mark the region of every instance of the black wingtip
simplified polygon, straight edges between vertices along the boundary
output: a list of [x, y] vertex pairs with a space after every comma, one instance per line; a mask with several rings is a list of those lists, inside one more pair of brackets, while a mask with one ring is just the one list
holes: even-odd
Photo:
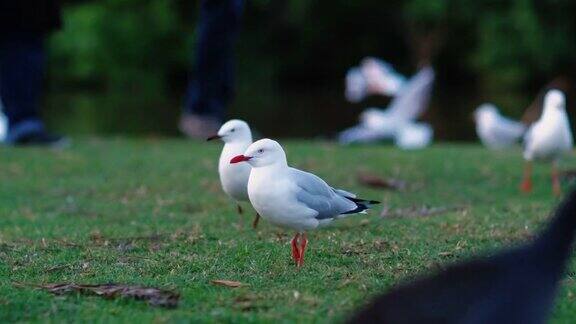
[[353, 214], [362, 212], [362, 211], [370, 209], [372, 205], [373, 205], [381, 203], [379, 201], [371, 200], [366, 200], [357, 198], [345, 197], [349, 200], [355, 203], [357, 207], [356, 209], [347, 212], [342, 214]]

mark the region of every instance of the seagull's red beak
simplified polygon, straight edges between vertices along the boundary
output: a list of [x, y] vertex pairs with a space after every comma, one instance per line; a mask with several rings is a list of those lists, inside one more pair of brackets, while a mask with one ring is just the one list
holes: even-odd
[[230, 160], [230, 164], [232, 164], [247, 161], [251, 159], [252, 157], [241, 155], [237, 155], [239, 156], [236, 156]]

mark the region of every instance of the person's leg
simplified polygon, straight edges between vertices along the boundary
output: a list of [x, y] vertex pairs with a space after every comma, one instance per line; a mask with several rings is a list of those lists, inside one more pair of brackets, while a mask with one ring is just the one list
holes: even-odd
[[64, 144], [61, 137], [53, 135], [47, 133], [39, 115], [39, 107], [42, 94], [45, 62], [44, 36], [40, 34], [26, 33], [15, 33], [0, 39], [0, 98], [3, 102], [4, 112], [8, 120], [8, 131], [5, 138], [6, 144], [17, 145], [33, 144], [46, 145], [59, 145]]
[[203, 0], [201, 6], [201, 12], [197, 29], [198, 36], [191, 80], [188, 86], [184, 104], [184, 115], [194, 116], [205, 122], [218, 124], [223, 121], [226, 107], [232, 98], [234, 85], [234, 44], [238, 34], [243, 6], [243, 0]]
[[0, 96], [4, 106], [4, 112], [8, 119], [8, 132], [6, 140], [10, 142], [24, 133], [30, 132], [43, 131], [43, 125], [39, 118], [38, 111], [38, 105], [42, 91], [42, 83], [45, 60], [45, 56], [42, 35], [18, 34], [0, 39]]

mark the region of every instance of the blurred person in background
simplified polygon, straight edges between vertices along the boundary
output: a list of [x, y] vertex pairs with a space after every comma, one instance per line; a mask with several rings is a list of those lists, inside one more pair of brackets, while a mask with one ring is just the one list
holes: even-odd
[[197, 26], [197, 40], [191, 80], [190, 80], [185, 97], [184, 110], [179, 123], [179, 129], [189, 138], [204, 139], [216, 133], [225, 118], [225, 111], [233, 96], [234, 88], [234, 45], [239, 31], [244, 2], [243, 0], [202, 0], [199, 20]]
[[65, 138], [47, 132], [44, 124], [39, 114], [39, 107], [43, 91], [43, 82], [46, 58], [45, 41], [48, 34], [61, 26], [60, 7], [58, 0], [0, 0], [0, 95], [4, 108], [4, 113], [8, 120], [8, 129], [4, 142], [9, 145], [33, 145], [60, 146], [65, 144]]

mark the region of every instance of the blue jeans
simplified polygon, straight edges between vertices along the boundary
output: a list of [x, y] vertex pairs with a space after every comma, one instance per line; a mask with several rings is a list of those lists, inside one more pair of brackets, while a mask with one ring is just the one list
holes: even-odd
[[202, 0], [200, 16], [197, 26], [198, 37], [195, 52], [195, 59], [193, 65], [192, 77], [187, 88], [184, 105], [185, 112], [216, 119], [223, 122], [226, 107], [232, 98], [234, 90], [234, 44], [238, 34], [243, 7], [243, 0]]
[[16, 33], [0, 38], [0, 98], [3, 102], [4, 112], [8, 120], [8, 133], [5, 141], [10, 143], [27, 134], [44, 131], [44, 126], [40, 119], [38, 109], [39, 103], [42, 93], [42, 85], [45, 63], [44, 38], [42, 34]]

